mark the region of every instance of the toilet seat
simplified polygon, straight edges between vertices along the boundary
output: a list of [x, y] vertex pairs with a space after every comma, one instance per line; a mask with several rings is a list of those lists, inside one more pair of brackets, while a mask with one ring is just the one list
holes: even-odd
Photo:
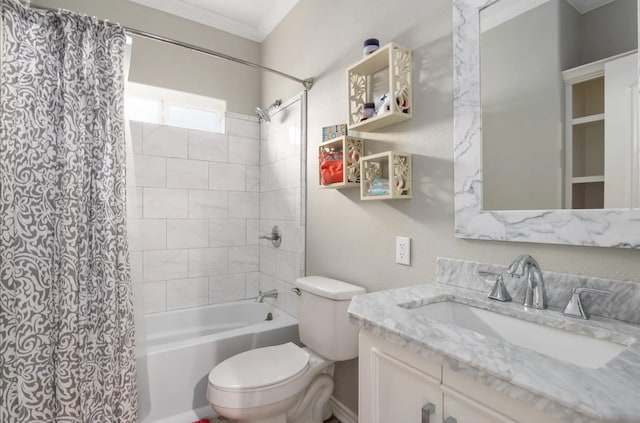
[[[244, 352], [228, 359], [218, 365], [210, 372], [208, 380], [207, 398], [211, 404], [226, 408], [233, 409], [259, 407], [279, 402], [298, 395], [302, 395], [306, 387], [312, 378], [332, 363], [308, 348], [301, 348], [292, 343], [288, 343], [272, 347], [265, 347]], [[278, 360], [277, 370], [271, 368], [272, 360]], [[264, 371], [263, 375], [257, 375], [255, 370], [261, 366]], [[274, 376], [269, 382], [264, 375], [268, 375]], [[232, 374], [232, 369], [240, 370], [237, 374]], [[249, 369], [254, 368], [253, 374]]]
[[209, 375], [209, 383], [220, 390], [237, 392], [251, 390], [274, 385], [291, 380], [307, 369], [309, 361], [309, 353], [290, 342], [285, 344], [246, 351], [224, 361], [214, 368]]

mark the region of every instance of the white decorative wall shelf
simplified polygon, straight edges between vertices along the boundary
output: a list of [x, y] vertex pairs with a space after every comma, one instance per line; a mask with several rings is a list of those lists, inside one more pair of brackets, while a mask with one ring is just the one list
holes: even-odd
[[[365, 131], [372, 131], [410, 119], [412, 115], [412, 52], [393, 43], [389, 43], [351, 67], [347, 70], [349, 89], [349, 107], [348, 126], [350, 130]], [[378, 108], [376, 115], [365, 120], [361, 120], [361, 113], [364, 103], [374, 102]], [[383, 107], [379, 107], [381, 102], [375, 100], [386, 94], [392, 98]], [[388, 79], [384, 81], [384, 71], [388, 71]]]
[[342, 180], [343, 181], [324, 185], [322, 184], [321, 165], [319, 163], [318, 174], [319, 187], [337, 189], [357, 187], [360, 185], [360, 178], [361, 174], [360, 163], [361, 158], [364, 154], [364, 139], [351, 136], [343, 136], [323, 143], [318, 146], [318, 155], [337, 153], [342, 156], [343, 175]]
[[360, 161], [361, 165], [361, 200], [412, 199], [412, 155], [405, 153], [401, 153], [390, 151], [382, 153], [362, 157]]

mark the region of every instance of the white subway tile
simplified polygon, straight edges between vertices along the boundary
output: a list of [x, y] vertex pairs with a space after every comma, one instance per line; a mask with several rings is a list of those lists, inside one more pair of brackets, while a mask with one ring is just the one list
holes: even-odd
[[[246, 245], [259, 245], [260, 230], [259, 219], [246, 219]], [[266, 233], [271, 230], [264, 232]]]
[[162, 250], [158, 251], [145, 251], [143, 254], [143, 276], [145, 281], [153, 281], [186, 278], [188, 275], [188, 254], [187, 250]]
[[249, 166], [249, 164], [246, 168], [246, 179], [245, 192], [260, 192], [260, 168], [257, 166]]
[[299, 274], [298, 267], [299, 267], [298, 254], [290, 252], [277, 250], [276, 253], [276, 276], [280, 279], [290, 283], [293, 283]]
[[209, 247], [240, 246], [245, 245], [246, 241], [246, 220], [242, 219], [217, 219], [209, 221]]
[[246, 273], [245, 276], [246, 298], [252, 298], [258, 295], [260, 279], [260, 272], [252, 272], [250, 273]]
[[144, 218], [184, 218], [188, 217], [188, 204], [189, 194], [187, 190], [175, 189], [144, 188], [143, 198], [144, 200]]
[[301, 184], [301, 162], [299, 156], [295, 156], [284, 160], [285, 174], [285, 179], [284, 177], [285, 184], [284, 188], [298, 188]]
[[171, 159], [167, 159], [167, 173], [166, 177], [167, 183], [167, 187], [174, 188], [208, 189], [208, 163], [203, 161], [193, 160]]
[[208, 247], [209, 236], [208, 231], [208, 220], [194, 219], [182, 219], [178, 220], [167, 220], [167, 249], [193, 248], [203, 248]]
[[135, 284], [143, 281], [143, 253], [140, 251], [130, 251], [129, 254], [130, 269], [130, 273], [131, 281]]
[[134, 155], [134, 162], [136, 181], [136, 185], [140, 187], [166, 187], [166, 159], [162, 157], [139, 155]]
[[143, 154], [157, 156], [181, 158], [187, 158], [188, 154], [188, 130], [181, 128], [153, 124], [143, 123]]
[[223, 191], [245, 191], [246, 187], [246, 166], [244, 165], [223, 163], [209, 163], [209, 189]]
[[189, 277], [211, 276], [215, 275], [226, 274], [228, 267], [228, 252], [227, 248], [205, 248], [201, 249], [193, 249], [189, 250]]
[[235, 274], [231, 275], [213, 276], [209, 278], [209, 300], [211, 304], [239, 300], [246, 298], [245, 274]]
[[281, 216], [278, 216], [276, 208], [276, 199], [277, 191], [271, 192], [264, 192], [260, 193], [259, 205], [260, 209], [260, 217], [263, 219], [277, 219]]
[[259, 193], [229, 192], [229, 218], [242, 218], [255, 219], [260, 218], [260, 204], [259, 206], [260, 197]]
[[256, 139], [260, 139], [260, 127], [257, 122], [227, 117], [225, 124], [227, 134], [242, 137]]
[[136, 216], [139, 220], [143, 218], [143, 188], [136, 188]]
[[260, 162], [262, 166], [269, 164], [276, 161], [276, 143], [271, 141], [268, 139], [260, 139]]
[[144, 313], [153, 313], [166, 311], [166, 282], [162, 281], [158, 282], [144, 283]]
[[259, 264], [260, 268], [260, 272], [267, 274], [271, 276], [275, 276], [277, 272], [276, 261], [276, 251], [274, 247], [270, 246], [260, 246], [260, 260]]
[[142, 122], [133, 121], [129, 121], [131, 134], [132, 145], [134, 154], [142, 154], [143, 148], [143, 126]]
[[208, 278], [203, 278], [184, 279], [167, 281], [166, 295], [167, 297], [167, 310], [172, 310], [207, 305], [209, 295]]
[[293, 291], [294, 285], [292, 284], [285, 284], [284, 293], [283, 291], [284, 299], [284, 308], [285, 312], [297, 318], [298, 314], [298, 309], [300, 301], [300, 297]]
[[259, 165], [260, 161], [260, 147], [258, 139], [245, 138], [236, 136], [229, 136], [229, 162], [233, 163], [253, 165]]
[[189, 159], [212, 161], [219, 162], [226, 162], [228, 158], [228, 138], [226, 134], [220, 134], [208, 132], [197, 131], [189, 131]]
[[159, 250], [166, 249], [166, 221], [158, 219], [139, 219], [133, 223], [129, 235], [129, 247], [131, 251], [146, 250]]
[[260, 265], [260, 251], [258, 246], [245, 246], [241, 247], [229, 247], [229, 262], [228, 273], [242, 273], [259, 271]]
[[276, 212], [277, 218], [285, 220], [296, 219], [298, 205], [297, 203], [299, 198], [296, 194], [297, 189], [287, 189], [289, 190], [276, 191], [275, 196]]
[[226, 218], [228, 215], [228, 209], [229, 205], [228, 200], [228, 193], [219, 191], [207, 191], [191, 190], [189, 193], [189, 218]]

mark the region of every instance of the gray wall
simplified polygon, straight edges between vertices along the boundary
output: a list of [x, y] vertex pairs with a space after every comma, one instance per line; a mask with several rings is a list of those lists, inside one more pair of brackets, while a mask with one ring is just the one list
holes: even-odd
[[483, 33], [481, 39], [481, 75], [484, 189], [483, 194], [483, 208], [490, 210], [526, 210], [562, 208], [562, 170], [561, 166], [563, 101], [564, 86], [561, 73], [559, 0], [552, 0]]
[[580, 25], [580, 32], [582, 48], [581, 57], [584, 64], [636, 49], [638, 44], [637, 33], [637, 0], [617, 0], [613, 2], [582, 15]]
[[[263, 63], [302, 76], [314, 76], [318, 79], [308, 96], [307, 274], [318, 274], [346, 280], [374, 291], [435, 281], [437, 256], [451, 257], [507, 264], [515, 255], [526, 252], [534, 255], [546, 270], [633, 280], [640, 280], [640, 251], [629, 250], [464, 240], [454, 238], [453, 188], [452, 5], [450, 0], [375, 2], [360, 0], [345, 1], [335, 0], [302, 0], [263, 44]], [[318, 190], [316, 178], [318, 167], [314, 146], [320, 142], [322, 126], [347, 121], [346, 68], [361, 58], [361, 41], [370, 37], [379, 37], [382, 43], [394, 40], [414, 50], [414, 116], [412, 120], [365, 136], [369, 139], [385, 140], [367, 143], [367, 151], [380, 151], [391, 149], [413, 153], [414, 199], [406, 201], [386, 202], [361, 202], [357, 190]], [[357, 375], [355, 361], [337, 365], [335, 395], [352, 409], [357, 410]], [[300, 91], [300, 85], [266, 75], [263, 80], [263, 99], [287, 98]], [[412, 267], [394, 264], [394, 240], [396, 235], [412, 236]]]
[[[130, 81], [194, 93], [226, 100], [228, 111], [253, 115], [260, 98], [260, 79], [259, 72], [251, 68], [200, 54], [178, 47], [134, 36], [131, 68], [129, 76]], [[260, 61], [260, 44], [225, 32], [174, 16], [124, 0], [34, 0], [32, 5], [56, 8], [60, 7], [95, 16], [138, 29], [187, 42], [255, 62]]]

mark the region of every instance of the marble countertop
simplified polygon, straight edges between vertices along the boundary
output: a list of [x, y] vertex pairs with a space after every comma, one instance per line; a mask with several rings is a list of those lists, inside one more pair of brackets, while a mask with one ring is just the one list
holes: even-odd
[[[537, 310], [525, 309], [520, 302], [501, 303], [487, 299], [486, 293], [442, 284], [430, 284], [371, 293], [354, 297], [349, 308], [350, 319], [365, 330], [427, 358], [435, 360], [512, 398], [523, 401], [560, 420], [575, 422], [640, 422], [640, 326], [597, 317], [585, 321], [564, 317], [558, 309]], [[441, 301], [454, 301], [572, 332], [609, 340], [629, 347], [602, 367], [595, 369], [585, 368], [507, 343], [501, 339], [485, 336], [453, 324], [431, 319], [410, 309]]]

